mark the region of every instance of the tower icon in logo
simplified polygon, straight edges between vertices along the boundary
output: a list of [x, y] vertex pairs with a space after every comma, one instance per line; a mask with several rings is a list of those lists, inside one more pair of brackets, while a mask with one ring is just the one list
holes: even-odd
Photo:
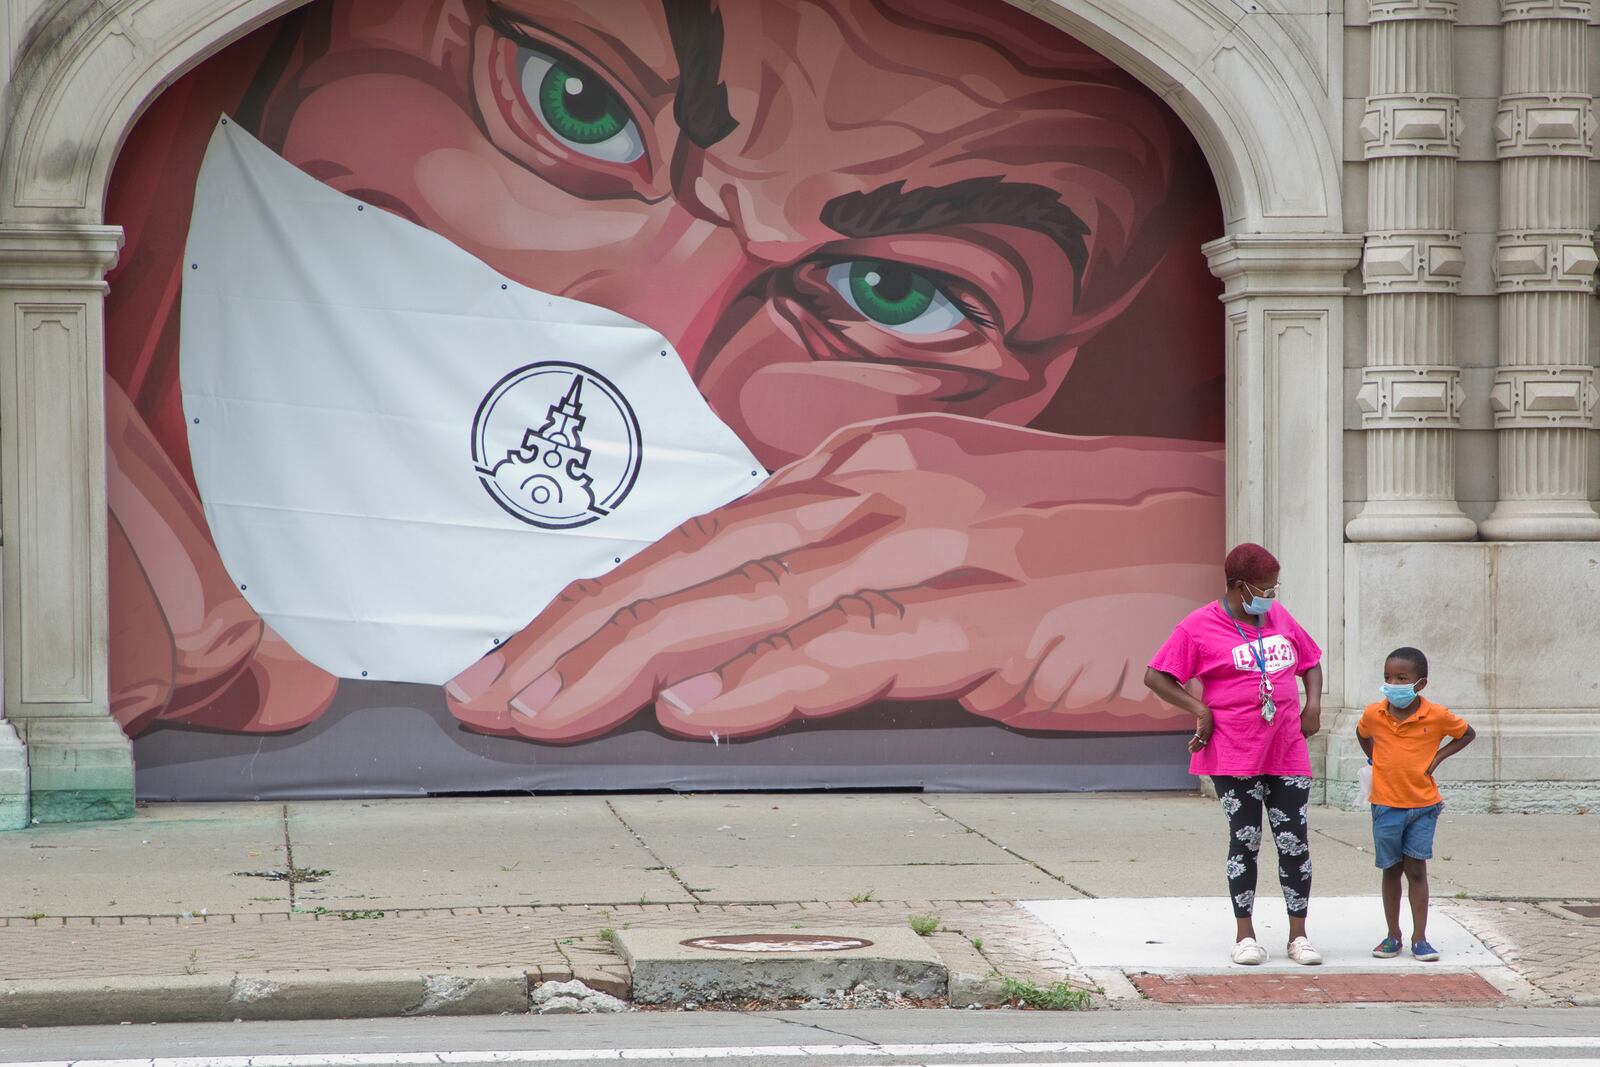
[[547, 529], [566, 529], [585, 525], [605, 517], [623, 502], [635, 483], [643, 454], [638, 421], [630, 405], [615, 385], [592, 369], [573, 363], [552, 361], [525, 365], [502, 378], [481, 401], [473, 422], [472, 459], [481, 484], [497, 504], [519, 520]]

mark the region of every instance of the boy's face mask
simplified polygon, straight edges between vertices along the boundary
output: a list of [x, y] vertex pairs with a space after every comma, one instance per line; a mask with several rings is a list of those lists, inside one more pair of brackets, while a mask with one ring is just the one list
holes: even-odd
[[303, 657], [336, 675], [441, 684], [528, 623], [571, 581], [602, 574], [687, 520], [748, 493], [766, 476], [749, 451], [708, 408], [678, 355], [658, 332], [606, 309], [525, 288], [429, 230], [340, 194], [281, 159], [227, 119], [215, 131], [199, 177], [186, 253], [181, 321], [181, 383], [195, 477], [217, 549], [246, 599]]
[[1385, 699], [1392, 705], [1402, 709], [1410, 706], [1417, 699], [1416, 684], [1412, 683], [1398, 684], [1384, 683], [1381, 688]]

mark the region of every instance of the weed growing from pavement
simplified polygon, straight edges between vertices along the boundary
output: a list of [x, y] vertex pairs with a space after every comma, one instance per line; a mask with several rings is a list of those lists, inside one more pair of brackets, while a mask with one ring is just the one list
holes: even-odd
[[938, 929], [941, 921], [938, 916], [910, 916], [909, 921], [910, 926], [917, 935], [927, 937]]
[[344, 920], [364, 920], [385, 918], [386, 914], [383, 910], [370, 909], [366, 910], [337, 910], [319, 906], [310, 910], [310, 913], [319, 917], [329, 916]]
[[198, 974], [199, 969], [198, 956], [198, 949], [190, 951], [188, 960], [183, 969], [185, 974], [192, 976]]
[[605, 942], [610, 943], [614, 942], [616, 936], [616, 932], [612, 927], [601, 928], [598, 935], [599, 939]]
[[851, 903], [859, 904], [872, 901], [875, 891], [876, 890], [870, 889], [867, 891], [853, 895], [849, 898]]
[[981, 938], [971, 938], [970, 943], [974, 950], [982, 952], [983, 942]]
[[1090, 1006], [1090, 995], [1085, 991], [1074, 988], [1065, 982], [1057, 982], [1044, 989], [1031, 982], [1003, 976], [1002, 983], [1005, 996], [1008, 1001], [1018, 1005], [1040, 1010], [1087, 1010]]

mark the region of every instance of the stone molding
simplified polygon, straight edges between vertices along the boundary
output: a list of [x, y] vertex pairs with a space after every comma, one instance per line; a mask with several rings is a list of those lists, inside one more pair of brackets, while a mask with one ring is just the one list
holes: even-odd
[[1391, 292], [1456, 292], [1466, 264], [1460, 233], [1444, 231], [1391, 231], [1367, 233], [1362, 264], [1364, 290], [1369, 294]]
[[1597, 398], [1594, 367], [1588, 366], [1554, 365], [1502, 367], [1497, 370], [1489, 397], [1496, 428], [1544, 428], [1567, 427], [1581, 429], [1593, 429]]
[[39, 225], [0, 225], [0, 288], [106, 292], [105, 275], [116, 263], [123, 240], [121, 227], [100, 225], [43, 224]]
[[1453, 366], [1407, 366], [1366, 367], [1362, 373], [1362, 384], [1356, 399], [1363, 416], [1363, 428], [1396, 429], [1418, 427], [1452, 427], [1458, 423], [1464, 395], [1460, 383], [1460, 370]]
[[1457, 0], [1369, 0], [1369, 23], [1411, 20], [1454, 21], [1457, 16]]
[[1497, 158], [1572, 156], [1587, 159], [1596, 130], [1596, 117], [1592, 98], [1586, 95], [1561, 93], [1538, 94], [1528, 93], [1502, 95], [1493, 128]]
[[1501, 0], [1501, 22], [1532, 20], [1569, 20], [1587, 23], [1591, 17], [1592, 0]]
[[1454, 157], [1458, 155], [1462, 130], [1459, 96], [1439, 93], [1416, 93], [1412, 94], [1385, 94], [1367, 97], [1366, 111], [1358, 129], [1364, 145], [1364, 155], [1367, 160], [1400, 156], [1436, 155]]
[[1497, 292], [1503, 294], [1535, 291], [1588, 293], [1593, 291], [1595, 271], [1600, 265], [1591, 233], [1583, 230], [1547, 231], [1503, 231], [1498, 235], [1493, 266]]
[[1345, 275], [1359, 263], [1364, 239], [1359, 235], [1337, 234], [1315, 235], [1241, 234], [1210, 241], [1201, 247], [1212, 273], [1224, 282], [1223, 303], [1229, 303], [1250, 297], [1280, 296], [1295, 297], [1343, 296], [1350, 292]]

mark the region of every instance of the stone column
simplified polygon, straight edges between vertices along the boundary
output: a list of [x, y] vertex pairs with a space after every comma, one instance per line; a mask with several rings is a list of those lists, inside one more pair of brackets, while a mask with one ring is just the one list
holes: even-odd
[[103, 328], [104, 274], [114, 263], [122, 240], [120, 228], [99, 225], [43, 224], [0, 226], [0, 528], [3, 532], [4, 656], [4, 710], [27, 746], [34, 823], [131, 816], [134, 807], [131, 744], [109, 714], [107, 676], [106, 535]]
[[1227, 542], [1258, 541], [1281, 559], [1294, 615], [1326, 649], [1325, 704], [1337, 708], [1342, 694], [1341, 646], [1344, 583], [1340, 533], [1343, 512], [1342, 387], [1343, 314], [1348, 292], [1345, 276], [1360, 260], [1362, 237], [1343, 234], [1240, 234], [1203, 245], [1212, 272], [1223, 281], [1227, 324]]
[[1587, 83], [1585, 43], [1591, 0], [1502, 0], [1502, 92], [1495, 128], [1500, 177], [1500, 226], [1494, 262], [1499, 306], [1499, 366], [1490, 398], [1498, 437], [1498, 504], [1482, 527], [1484, 538], [1496, 540], [1600, 540], [1600, 519], [1588, 500], [1587, 444], [1596, 406], [1595, 373], [1589, 358], [1589, 320], [1597, 258], [1589, 217], [1589, 165], [1596, 118]]
[[1454, 173], [1460, 133], [1459, 102], [1454, 92], [1452, 50], [1456, 0], [1371, 0], [1370, 93], [1360, 130], [1368, 163], [1368, 229], [1362, 264], [1367, 324], [1366, 363], [1356, 401], [1362, 412], [1367, 462], [1367, 503], [1345, 531], [1352, 541], [1442, 541], [1474, 539], [1477, 527], [1460, 509], [1455, 496], [1455, 438], [1463, 395], [1455, 362], [1452, 302], [1464, 264], [1460, 235], [1454, 229]]

